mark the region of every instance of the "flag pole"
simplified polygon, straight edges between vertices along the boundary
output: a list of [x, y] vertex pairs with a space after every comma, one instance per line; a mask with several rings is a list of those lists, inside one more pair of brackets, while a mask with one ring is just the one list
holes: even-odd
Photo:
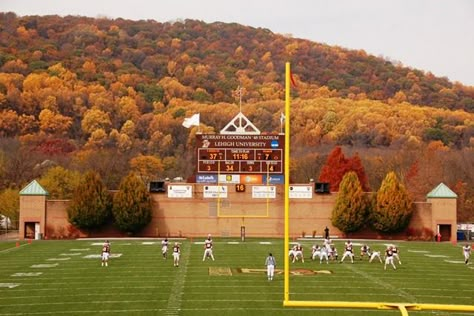
[[283, 121], [281, 115], [280, 116], [280, 134], [284, 133], [283, 132]]

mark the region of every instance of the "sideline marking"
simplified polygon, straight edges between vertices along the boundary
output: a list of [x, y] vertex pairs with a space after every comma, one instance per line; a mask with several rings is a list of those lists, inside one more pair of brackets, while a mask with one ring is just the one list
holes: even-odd
[[272, 244], [272, 242], [268, 242], [262, 241], [264, 242], [259, 242], [259, 244], [266, 245]]
[[156, 244], [156, 242], [142, 242], [143, 245], [152, 245]]
[[74, 256], [81, 255], [81, 253], [74, 252], [76, 253], [61, 253], [60, 256]]
[[166, 310], [164, 313], [164, 315], [174, 316], [179, 315], [180, 310], [181, 310], [183, 291], [190, 255], [190, 250], [186, 245], [183, 257], [182, 256], [183, 261], [179, 260], [184, 264], [176, 269], [182, 269], [182, 271], [177, 271], [170, 293]]
[[64, 261], [72, 259], [68, 257], [64, 258], [50, 258], [46, 260], [48, 261]]
[[70, 249], [71, 252], [75, 252], [88, 251], [91, 249], [89, 248], [84, 248], [82, 249]]
[[407, 250], [408, 252], [419, 253], [430, 253], [430, 251], [420, 250]]
[[2, 250], [0, 250], [0, 253], [9, 252], [20, 248], [29, 245], [27, 244], [22, 244], [17, 247], [16, 246], [14, 247], [9, 248]]

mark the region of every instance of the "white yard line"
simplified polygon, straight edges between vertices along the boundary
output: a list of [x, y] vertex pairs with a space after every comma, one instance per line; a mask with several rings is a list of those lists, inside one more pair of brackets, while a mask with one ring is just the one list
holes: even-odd
[[180, 266], [175, 269], [179, 269], [176, 274], [175, 280], [171, 289], [167, 307], [166, 312], [165, 310], [164, 315], [171, 316], [178, 315], [181, 308], [182, 298], [185, 281], [185, 279], [187, 272], [187, 267], [189, 262], [190, 254], [190, 247], [183, 247], [184, 252], [182, 257], [180, 259]]
[[345, 265], [354, 272], [362, 276], [371, 281], [377, 285], [381, 287], [392, 291], [403, 297], [409, 301], [410, 302], [417, 302], [417, 298], [409, 293], [391, 285], [390, 283], [386, 282], [384, 282], [378, 278], [373, 276], [369, 274], [354, 268], [352, 265]]

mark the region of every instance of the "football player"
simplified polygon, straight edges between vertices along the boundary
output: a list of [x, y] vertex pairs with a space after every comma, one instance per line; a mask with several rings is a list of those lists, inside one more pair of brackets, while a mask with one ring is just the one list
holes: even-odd
[[366, 256], [370, 258], [371, 254], [370, 251], [370, 247], [368, 245], [364, 244], [365, 245], [361, 246], [360, 253], [360, 259], [361, 261], [363, 257]]
[[321, 247], [318, 245], [316, 244], [312, 246], [312, 253], [311, 260], [315, 261], [316, 257], [320, 257], [321, 255]]
[[304, 263], [304, 260], [303, 249], [302, 245], [298, 243], [296, 246], [295, 254], [292, 262], [298, 261], [300, 258], [303, 263]]
[[343, 256], [340, 262], [341, 263], [343, 263], [344, 259], [348, 256], [350, 257], [351, 261], [351, 263], [354, 263], [353, 258], [354, 257], [353, 252], [353, 248], [352, 243], [349, 239], [345, 244], [345, 251]]
[[471, 251], [471, 246], [469, 244], [465, 244], [467, 245], [463, 246], [463, 253], [465, 261], [466, 266], [469, 262]]
[[174, 266], [177, 267], [179, 266], [180, 254], [180, 247], [178, 243], [177, 242], [174, 244], [173, 251], [173, 256]]
[[392, 246], [388, 246], [385, 252], [385, 259], [384, 270], [386, 270], [386, 266], [389, 264], [392, 265], [393, 269], [396, 270], [396, 267], [393, 261], [394, 257], [393, 256], [393, 250]]
[[400, 265], [402, 264], [399, 256], [399, 249], [394, 245], [392, 245], [392, 249], [393, 257], [397, 259], [397, 260]]
[[214, 262], [213, 249], [213, 243], [210, 233], [205, 241], [204, 246], [205, 251], [204, 249], [203, 261], [205, 261], [206, 258], [211, 258]]
[[102, 247], [101, 260], [101, 266], [108, 266], [108, 260], [110, 256], [110, 244], [108, 240], [106, 240]]
[[290, 260], [292, 260], [293, 261], [295, 257], [296, 253], [296, 249], [297, 245], [293, 245], [293, 246], [289, 251], [289, 256]]
[[382, 263], [383, 263], [381, 258], [381, 254], [380, 251], [373, 251], [370, 256], [369, 263], [370, 263], [376, 258], [378, 258], [381, 264]]
[[166, 259], [167, 257], [168, 244], [168, 240], [166, 237], [163, 241], [162, 239], [162, 253], [163, 259]]

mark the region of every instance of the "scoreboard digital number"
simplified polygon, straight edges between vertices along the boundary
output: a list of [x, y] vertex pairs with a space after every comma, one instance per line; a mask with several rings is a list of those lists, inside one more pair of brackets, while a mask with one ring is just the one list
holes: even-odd
[[242, 193], [240, 192], [245, 192], [246, 188], [245, 184], [236, 184], [235, 187], [236, 192]]
[[232, 135], [198, 134], [196, 142], [197, 146], [197, 165], [198, 173], [231, 173], [233, 174], [257, 173], [283, 174], [284, 140], [284, 135]]

